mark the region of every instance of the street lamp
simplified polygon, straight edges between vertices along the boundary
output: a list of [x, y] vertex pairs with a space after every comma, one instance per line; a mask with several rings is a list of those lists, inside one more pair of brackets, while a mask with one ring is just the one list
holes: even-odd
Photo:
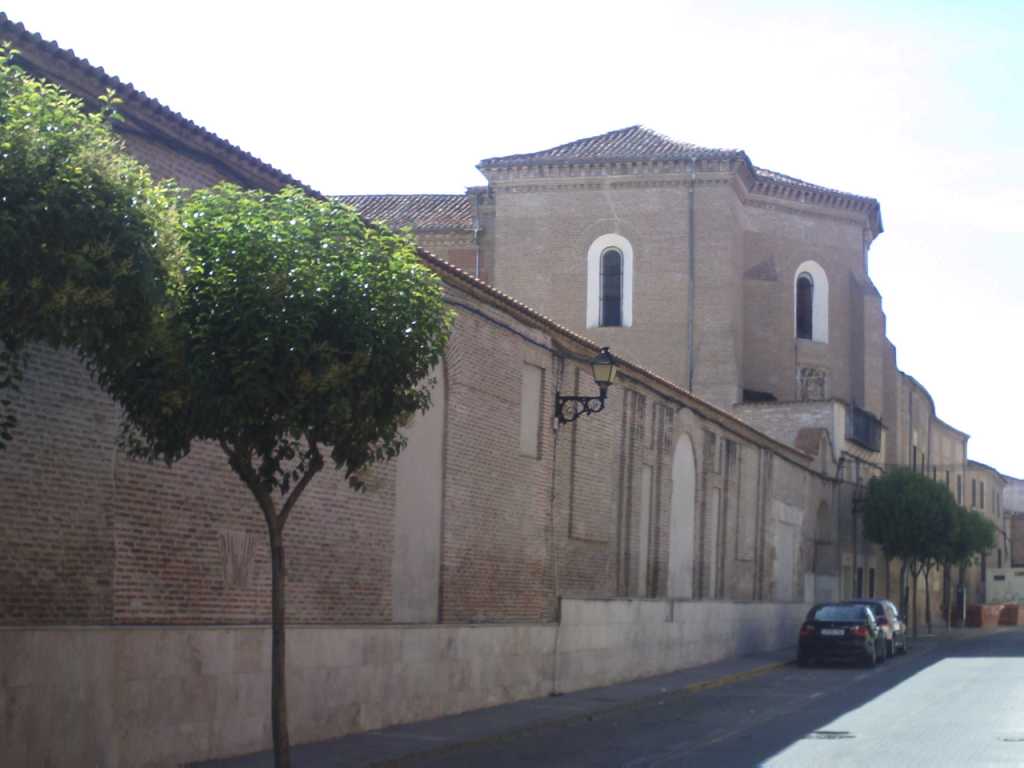
[[574, 421], [582, 415], [596, 413], [604, 409], [608, 388], [614, 381], [617, 371], [614, 358], [609, 352], [608, 347], [602, 347], [599, 353], [591, 362], [592, 374], [599, 391], [599, 395], [581, 396], [563, 396], [556, 390], [555, 417], [559, 424], [565, 424]]

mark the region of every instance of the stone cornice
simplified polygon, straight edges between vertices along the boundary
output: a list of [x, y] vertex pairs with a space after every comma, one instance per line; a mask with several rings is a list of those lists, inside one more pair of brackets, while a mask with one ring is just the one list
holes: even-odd
[[768, 209], [782, 208], [812, 215], [824, 215], [835, 220], [863, 222], [869, 242], [882, 232], [880, 208], [876, 200], [812, 185], [772, 172], [758, 171], [743, 152], [717, 156], [685, 158], [578, 160], [549, 160], [494, 166], [481, 165], [477, 168], [485, 175], [492, 189], [504, 192], [532, 192], [558, 187], [574, 189], [630, 188], [688, 186], [692, 167], [696, 172], [698, 185], [732, 182], [743, 204]]

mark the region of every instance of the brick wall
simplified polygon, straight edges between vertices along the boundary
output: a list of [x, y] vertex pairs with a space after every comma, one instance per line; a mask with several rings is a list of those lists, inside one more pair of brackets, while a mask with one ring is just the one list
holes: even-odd
[[[587, 393], [594, 389], [587, 362], [594, 350], [576, 338], [456, 275], [447, 275], [447, 294], [458, 314], [445, 362], [447, 383], [440, 572], [440, 618], [444, 622], [546, 620], [556, 616], [559, 596], [665, 595], [668, 573], [672, 455], [675, 434], [688, 433], [697, 452], [696, 523], [691, 531], [705, 595], [765, 599], [774, 555], [768, 539], [777, 498], [812, 508], [825, 483], [810, 461], [636, 367], [627, 367], [602, 412], [553, 431], [554, 391]], [[269, 563], [265, 532], [256, 505], [215, 446], [201, 443], [172, 468], [129, 460], [117, 447], [120, 414], [70, 352], [37, 348], [15, 407], [22, 423], [10, 448], [0, 456], [0, 523], [5, 557], [0, 560], [0, 625], [253, 623], [269, 619]], [[533, 287], [579, 284], [578, 260], [595, 237], [611, 228], [635, 239], [645, 254], [637, 261], [637, 290], [652, 300], [638, 307], [635, 329], [601, 329], [599, 339], [660, 370], [685, 376], [685, 355], [676, 344], [667, 352], [652, 341], [685, 328], [684, 228], [653, 232], [644, 223], [686, 200], [679, 187], [665, 186], [653, 194], [625, 185], [614, 225], [607, 218], [605, 189], [598, 187], [522, 197], [510, 189], [492, 199], [501, 216], [484, 240], [519, 260], [513, 275], [505, 262], [483, 261], [498, 280], [532, 281]], [[383, 623], [391, 620], [396, 466], [388, 464], [367, 472], [367, 493], [352, 493], [337, 470], [324, 470], [308, 488], [285, 533], [288, 568], [288, 619], [300, 623]], [[224, 179], [274, 189], [288, 178], [134, 94], [123, 106], [127, 146], [160, 175], [193, 187]], [[701, 299], [709, 322], [704, 337], [702, 387], [722, 393], [737, 387], [740, 355], [737, 275], [710, 259], [697, 272], [724, 300]], [[103, 89], [100, 75], [27, 39], [17, 42], [37, 69], [86, 95]], [[524, 363], [543, 370], [539, 456], [520, 454], [521, 381]], [[726, 186], [716, 182], [703, 189], [705, 213], [731, 222], [738, 215]], [[698, 232], [698, 253], [741, 252], [725, 224]], [[541, 307], [577, 326], [585, 307], [541, 293]], [[539, 241], [517, 228], [539, 225], [553, 238]], [[467, 243], [451, 241], [451, 260], [468, 257]], [[490, 222], [491, 195], [484, 195], [481, 220]]]

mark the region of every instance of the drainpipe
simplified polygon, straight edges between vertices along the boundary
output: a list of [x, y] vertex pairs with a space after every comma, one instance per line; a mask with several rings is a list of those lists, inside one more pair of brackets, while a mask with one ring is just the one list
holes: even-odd
[[688, 389], [692, 394], [694, 387], [695, 352], [695, 230], [695, 195], [696, 173], [696, 156], [690, 156], [690, 182], [688, 192], [688, 253], [689, 257], [688, 272], [689, 279], [688, 284]]
[[473, 230], [473, 242], [475, 253], [475, 260], [474, 277], [480, 280], [480, 255], [479, 234], [480, 230], [479, 209], [480, 202], [479, 195], [474, 195], [473, 218], [472, 222]]

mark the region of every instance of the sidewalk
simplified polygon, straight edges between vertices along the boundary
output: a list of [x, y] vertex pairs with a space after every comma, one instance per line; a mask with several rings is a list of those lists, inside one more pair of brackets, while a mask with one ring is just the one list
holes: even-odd
[[[430, 754], [436, 756], [466, 745], [513, 737], [538, 728], [567, 725], [614, 711], [643, 705], [661, 698], [683, 695], [726, 685], [763, 674], [795, 662], [795, 646], [781, 651], [734, 658], [654, 677], [566, 694], [522, 701], [445, 717], [349, 735], [337, 739], [291, 747], [293, 768], [325, 768], [400, 765], [408, 758]], [[934, 625], [932, 635], [920, 626], [918, 640], [911, 640], [911, 654], [918, 655], [935, 651], [940, 643], [969, 639], [1009, 628], [973, 629]], [[269, 751], [239, 757], [220, 759], [193, 764], [192, 768], [273, 768], [273, 754]]]
[[[795, 661], [795, 647], [781, 651], [734, 658], [654, 677], [566, 694], [522, 701], [435, 719], [349, 735], [337, 739], [292, 747], [292, 765], [296, 768], [336, 768], [343, 765], [352, 767], [399, 763], [405, 758], [430, 753], [436, 755], [463, 745], [510, 737], [541, 727], [570, 724], [603, 713], [638, 706], [661, 697], [682, 695], [729, 684], [777, 669]], [[193, 764], [193, 768], [273, 768], [273, 754], [269, 751], [233, 758], [219, 759]]]

